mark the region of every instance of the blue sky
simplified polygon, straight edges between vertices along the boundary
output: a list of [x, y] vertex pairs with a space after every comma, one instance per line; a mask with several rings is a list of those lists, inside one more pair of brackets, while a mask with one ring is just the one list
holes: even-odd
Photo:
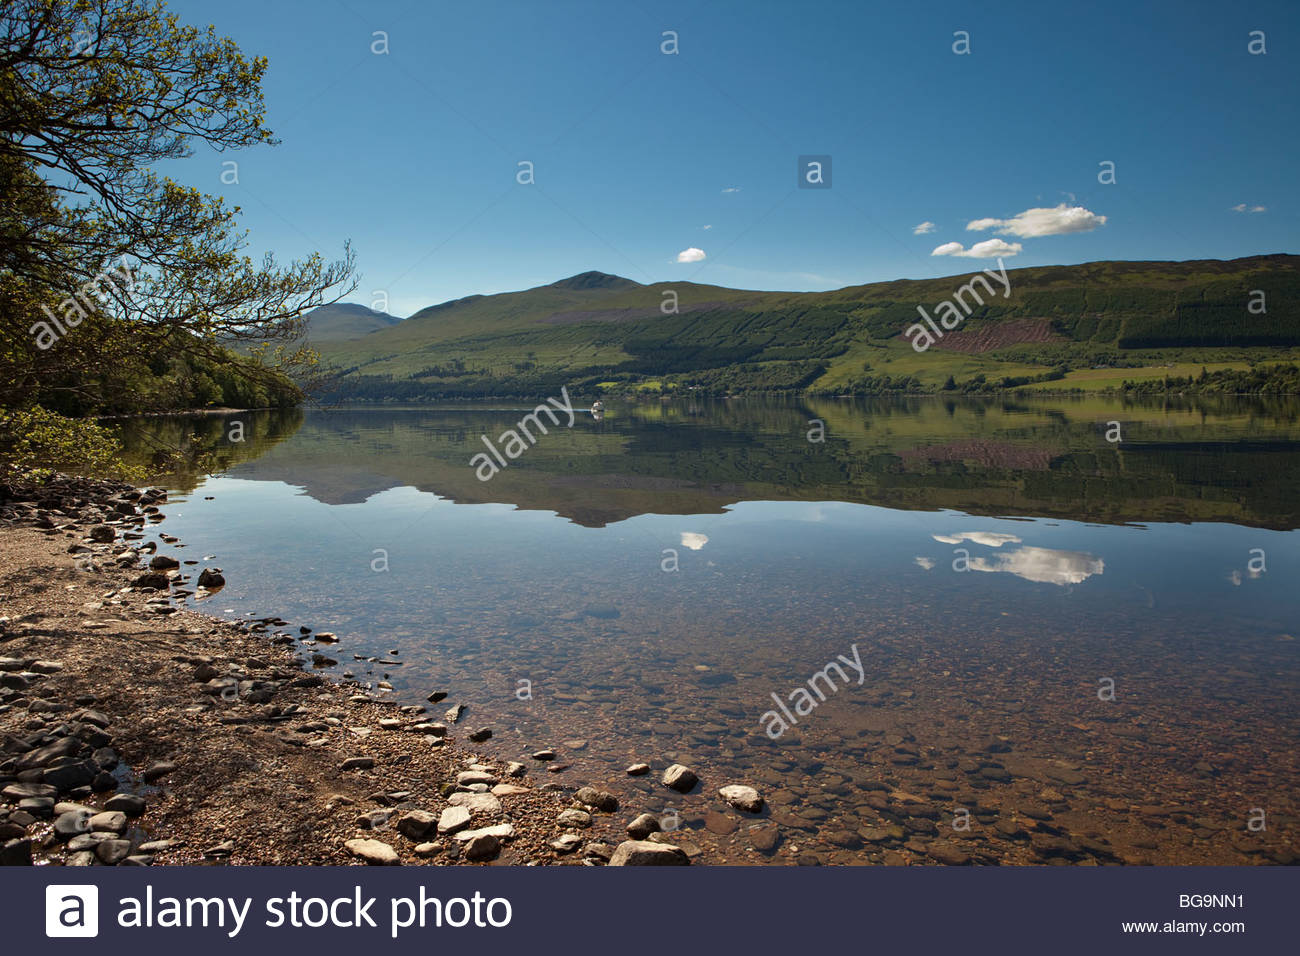
[[[268, 56], [267, 119], [282, 145], [219, 155], [205, 150], [165, 171], [243, 208], [252, 251], [288, 259], [319, 250], [332, 257], [351, 238], [363, 277], [351, 301], [384, 304], [397, 316], [458, 296], [528, 288], [593, 268], [645, 282], [685, 279], [741, 288], [816, 290], [887, 279], [970, 273], [997, 260], [932, 254], [938, 248], [1006, 252], [1007, 268], [1094, 260], [1223, 258], [1299, 250], [1300, 3], [1045, 3], [686, 2], [450, 2], [174, 0], [170, 7], [189, 23], [213, 24], [248, 53]], [[796, 189], [799, 155], [831, 155], [831, 189]], [[238, 161], [238, 185], [221, 183], [223, 160]], [[970, 54], [954, 54], [955, 31], [968, 32]], [[535, 183], [518, 184], [519, 162], [533, 163]], [[677, 55], [661, 53], [665, 31], [677, 31]], [[1247, 52], [1254, 30], [1264, 31], [1264, 55]], [[1114, 162], [1114, 184], [1099, 183], [1102, 162]], [[703, 250], [703, 260], [677, 262], [687, 249]]]

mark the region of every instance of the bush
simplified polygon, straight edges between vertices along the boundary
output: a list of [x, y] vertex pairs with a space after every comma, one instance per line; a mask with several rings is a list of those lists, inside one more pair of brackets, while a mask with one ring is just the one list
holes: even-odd
[[86, 473], [129, 480], [143, 480], [138, 470], [122, 463], [120, 446], [113, 432], [89, 420], [69, 418], [37, 406], [21, 410], [0, 409], [0, 461], [37, 474], [59, 471]]

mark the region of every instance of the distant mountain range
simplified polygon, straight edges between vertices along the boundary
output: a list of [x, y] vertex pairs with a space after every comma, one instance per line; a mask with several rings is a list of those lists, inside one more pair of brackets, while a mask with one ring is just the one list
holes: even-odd
[[[1300, 355], [1300, 256], [1277, 254], [1238, 259], [1177, 262], [1116, 261], [1005, 270], [980, 260], [967, 273], [944, 278], [882, 282], [817, 293], [749, 291], [685, 282], [643, 283], [591, 271], [525, 291], [462, 298], [422, 309], [404, 321], [355, 305], [333, 306], [311, 312], [308, 338], [340, 373], [332, 399], [394, 401], [500, 396], [537, 397], [556, 394], [562, 385], [589, 394], [605, 391], [738, 393], [764, 390], [858, 395], [887, 391], [992, 390], [1018, 387], [1098, 389], [1198, 375], [1258, 375], [1261, 363], [1290, 363]], [[918, 351], [916, 325], [927, 320], [928, 348]], [[956, 301], [965, 312], [944, 312], [944, 303]], [[930, 332], [946, 316], [942, 337]]]

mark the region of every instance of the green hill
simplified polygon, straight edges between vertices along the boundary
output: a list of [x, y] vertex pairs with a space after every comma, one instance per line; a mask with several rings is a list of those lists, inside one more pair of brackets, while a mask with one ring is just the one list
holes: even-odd
[[305, 314], [308, 326], [304, 338], [314, 345], [332, 342], [349, 341], [393, 326], [400, 322], [400, 318], [353, 303], [337, 303], [319, 307]]
[[1000, 281], [961, 296], [969, 315], [922, 353], [902, 333], [960, 290], [979, 269], [946, 278], [882, 282], [817, 293], [759, 292], [680, 282], [644, 284], [594, 271], [526, 291], [465, 298], [426, 308], [400, 324], [347, 341], [318, 343], [323, 357], [340, 371], [330, 399], [385, 401], [554, 394], [563, 384], [578, 392], [695, 390], [716, 395], [767, 390], [852, 395], [894, 391], [988, 390], [1021, 387], [1097, 390], [1124, 386], [1234, 389], [1241, 381], [1266, 391], [1278, 378], [1270, 367], [1300, 358], [1300, 256], [1277, 254], [1226, 261], [1104, 262], [1007, 270], [1009, 296]]

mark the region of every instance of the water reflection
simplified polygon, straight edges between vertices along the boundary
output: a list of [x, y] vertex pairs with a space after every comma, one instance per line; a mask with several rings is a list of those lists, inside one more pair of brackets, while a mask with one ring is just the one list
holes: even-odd
[[[519, 414], [518, 408], [309, 412], [289, 438], [266, 425], [257, 456], [222, 446], [226, 430], [199, 423], [230, 469], [223, 478], [183, 474], [162, 528], [226, 571], [220, 606], [241, 617], [271, 614], [340, 636], [339, 656], [364, 684], [389, 683], [402, 702], [421, 703], [436, 689], [466, 703], [504, 756], [558, 747], [572, 777], [617, 791], [627, 807], [663, 809], [663, 787], [622, 773], [630, 762], [686, 763], [708, 780], [755, 783], [768, 795], [777, 840], [754, 843], [707, 791], [680, 799], [685, 838], [709, 845], [710, 858], [884, 862], [919, 861], [953, 805], [976, 808], [981, 826], [959, 839], [980, 862], [1238, 862], [1259, 848], [1237, 846], [1239, 791], [1284, 819], [1300, 818], [1300, 665], [1294, 648], [1300, 537], [1295, 531], [1300, 450], [1293, 417], [1225, 404], [1217, 417], [1185, 408], [906, 400], [895, 403], [725, 403], [609, 409], [599, 429], [553, 432], [485, 486], [465, 465], [465, 448]], [[860, 648], [865, 676], [773, 741], [756, 716], [848, 647]], [[1093, 417], [1133, 419], [1140, 444], [1115, 450], [1098, 437]], [[828, 421], [827, 444], [812, 446], [803, 438], [809, 416]], [[1114, 675], [1118, 692], [1109, 703], [1096, 697], [1097, 675]], [[944, 549], [975, 551], [964, 569]], [[374, 548], [385, 549], [385, 573], [374, 573]], [[1000, 442], [996, 455], [960, 442]], [[520, 678], [530, 680], [530, 700], [515, 696]], [[907, 455], [937, 445], [943, 455]]]
[[1035, 547], [1023, 547], [1007, 553], [971, 558], [968, 565], [971, 570], [990, 572], [1006, 572], [1028, 581], [1061, 585], [1079, 584], [1091, 576], [1102, 574], [1104, 570], [1104, 562], [1093, 555], [1081, 552]]

